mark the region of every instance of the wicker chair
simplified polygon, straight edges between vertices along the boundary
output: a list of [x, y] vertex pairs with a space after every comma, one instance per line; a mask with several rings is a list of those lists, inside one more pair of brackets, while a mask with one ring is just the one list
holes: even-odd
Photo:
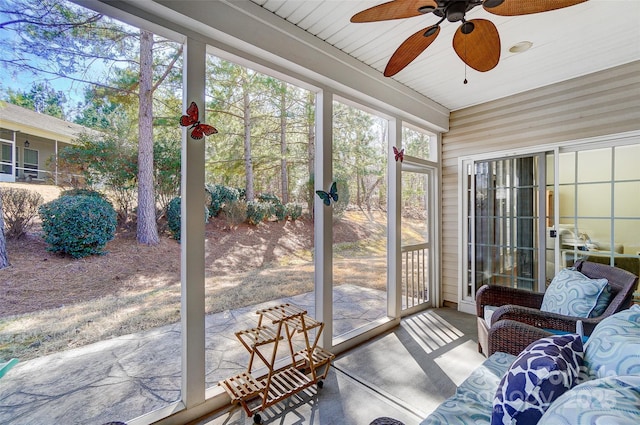
[[[577, 321], [582, 321], [584, 334], [588, 336], [599, 322], [610, 315], [630, 307], [638, 282], [638, 277], [627, 271], [607, 265], [581, 260], [573, 264], [578, 271], [591, 278], [607, 278], [612, 294], [611, 302], [603, 314], [593, 318], [581, 318], [539, 311], [545, 294], [506, 287], [485, 285], [478, 290], [476, 297], [478, 332], [478, 350], [488, 356], [498, 350], [517, 354], [532, 342], [542, 337], [552, 335], [544, 328], [565, 332], [576, 332]], [[490, 328], [484, 318], [485, 305], [498, 307], [491, 317]]]

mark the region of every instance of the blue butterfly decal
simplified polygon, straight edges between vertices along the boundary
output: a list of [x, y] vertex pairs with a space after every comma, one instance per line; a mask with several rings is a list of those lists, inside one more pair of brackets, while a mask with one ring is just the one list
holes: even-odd
[[337, 188], [336, 182], [333, 182], [329, 191], [330, 192], [321, 191], [323, 190], [318, 190], [316, 191], [317, 195], [321, 198], [323, 202], [326, 206], [330, 206], [332, 199], [334, 203], [338, 201], [338, 197]]

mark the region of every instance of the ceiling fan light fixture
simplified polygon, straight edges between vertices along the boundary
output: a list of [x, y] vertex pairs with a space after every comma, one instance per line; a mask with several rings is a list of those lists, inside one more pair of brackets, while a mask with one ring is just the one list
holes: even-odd
[[505, 0], [485, 0], [483, 3], [483, 7], [488, 8], [493, 8], [501, 5], [504, 1]]
[[461, 26], [461, 32], [466, 35], [471, 33], [474, 30], [475, 26], [472, 22], [466, 21], [468, 22], [464, 22]]
[[435, 25], [431, 27], [430, 27], [425, 31], [424, 35], [425, 37], [429, 37], [436, 33], [439, 27], [437, 26], [439, 25]]
[[517, 43], [516, 43], [509, 48], [509, 52], [514, 53], [519, 53], [524, 52], [528, 50], [532, 47], [533, 43], [529, 41], [522, 41]]
[[432, 6], [421, 6], [423, 7], [419, 7], [418, 10], [420, 13], [425, 14], [433, 12], [436, 8]]

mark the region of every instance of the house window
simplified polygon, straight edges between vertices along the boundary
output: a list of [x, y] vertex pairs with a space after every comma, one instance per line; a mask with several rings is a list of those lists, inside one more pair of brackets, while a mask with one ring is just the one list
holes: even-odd
[[12, 145], [5, 143], [1, 143], [0, 162], [0, 173], [5, 174], [11, 174], [12, 166]]
[[37, 150], [26, 148], [24, 148], [24, 159], [23, 163], [24, 173], [25, 177], [38, 178], [39, 158], [39, 154]]
[[614, 265], [638, 275], [640, 271], [640, 203], [640, 172], [634, 159], [640, 157], [640, 144], [615, 146], [560, 152], [558, 195], [559, 208], [558, 235], [560, 239], [561, 267], [571, 266], [577, 259], [584, 258], [591, 261]]

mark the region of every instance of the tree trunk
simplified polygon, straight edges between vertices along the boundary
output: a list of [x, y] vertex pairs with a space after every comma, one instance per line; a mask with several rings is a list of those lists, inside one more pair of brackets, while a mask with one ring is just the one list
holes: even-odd
[[2, 199], [0, 196], [0, 269], [6, 268], [10, 265], [7, 254], [6, 247], [5, 230], [4, 223], [3, 210]]
[[286, 129], [287, 125], [286, 112], [286, 85], [284, 82], [281, 86], [280, 111], [280, 125], [281, 169], [281, 193], [282, 203], [286, 205], [289, 201], [288, 194], [289, 187], [288, 176], [287, 151], [287, 146]]
[[141, 30], [140, 43], [139, 107], [138, 173], [138, 201], [137, 224], [137, 241], [142, 244], [155, 245], [159, 243], [157, 228], [153, 167], [153, 133], [152, 82], [153, 34], [147, 31]]
[[251, 151], [251, 114], [249, 93], [247, 87], [243, 87], [244, 115], [244, 156], [246, 180], [246, 197], [247, 201], [254, 201], [254, 180]]
[[315, 117], [314, 113], [315, 109], [315, 93], [309, 92], [307, 105], [308, 109], [307, 116], [308, 141], [307, 145], [308, 165], [308, 173], [310, 180], [308, 186], [307, 206], [309, 213], [313, 216], [314, 195], [315, 197], [314, 187], [311, 181], [311, 177], [314, 176], [315, 148]]

